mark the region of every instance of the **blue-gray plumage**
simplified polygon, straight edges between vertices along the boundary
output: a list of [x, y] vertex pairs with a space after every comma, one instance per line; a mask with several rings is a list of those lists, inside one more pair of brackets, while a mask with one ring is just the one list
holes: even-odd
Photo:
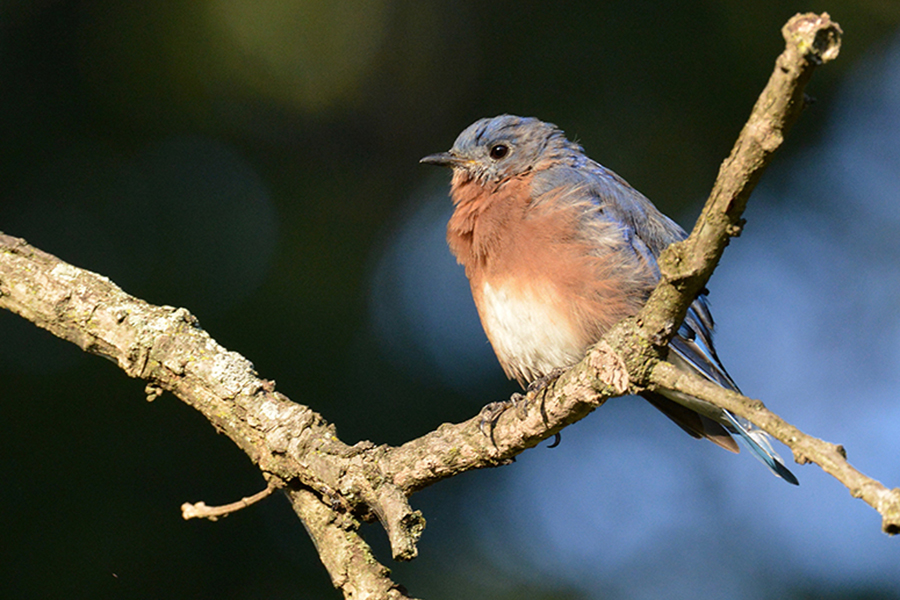
[[[531, 118], [504, 115], [477, 121], [460, 134], [450, 151], [425, 157], [422, 162], [453, 167], [451, 194], [455, 209], [448, 226], [448, 244], [460, 263], [464, 265], [484, 329], [507, 375], [524, 385], [579, 361], [614, 323], [638, 312], [659, 280], [657, 258], [669, 244], [686, 238], [685, 231], [615, 173], [592, 160], [556, 126]], [[706, 438], [735, 453], [739, 450], [731, 435], [737, 435], [776, 475], [795, 485], [797, 481], [772, 448], [767, 435], [745, 420], [704, 401], [674, 392], [647, 393], [643, 396], [695, 438]], [[704, 295], [694, 300], [680, 329], [669, 345], [668, 360], [679, 368], [692, 371], [725, 388], [739, 391], [716, 355], [712, 341], [713, 320]]]

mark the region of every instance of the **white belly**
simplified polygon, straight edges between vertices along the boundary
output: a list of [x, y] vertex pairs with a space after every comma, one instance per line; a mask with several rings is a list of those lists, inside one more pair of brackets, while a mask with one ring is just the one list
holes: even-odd
[[565, 367], [576, 363], [582, 358], [586, 348], [575, 333], [567, 310], [556, 308], [567, 306], [559, 301], [559, 296], [551, 286], [535, 286], [527, 290], [511, 290], [507, 284], [496, 288], [485, 282], [482, 288], [482, 302], [479, 308], [483, 325], [495, 351], [508, 376], [517, 378], [521, 383], [529, 382], [559, 367]]

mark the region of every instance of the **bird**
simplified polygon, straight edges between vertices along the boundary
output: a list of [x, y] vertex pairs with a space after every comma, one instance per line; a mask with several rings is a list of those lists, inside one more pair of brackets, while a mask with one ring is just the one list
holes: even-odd
[[[570, 141], [558, 126], [533, 118], [506, 114], [478, 120], [460, 133], [449, 151], [425, 156], [419, 162], [452, 168], [450, 194], [454, 210], [447, 225], [447, 242], [452, 253], [465, 270], [482, 326], [506, 376], [527, 388], [579, 362], [590, 348], [617, 322], [639, 312], [661, 277], [657, 261], [664, 248], [687, 237], [686, 232], [617, 174], [587, 156], [580, 144]], [[727, 450], [738, 453], [737, 437], [776, 475], [791, 484], [799, 483], [772, 447], [769, 436], [746, 419], [705, 401], [670, 390], [645, 391], [641, 395], [694, 438], [705, 438]], [[726, 389], [741, 392], [720, 361], [713, 344], [714, 325], [705, 290], [691, 304], [681, 326], [669, 344], [667, 360], [676, 367], [698, 375]]]

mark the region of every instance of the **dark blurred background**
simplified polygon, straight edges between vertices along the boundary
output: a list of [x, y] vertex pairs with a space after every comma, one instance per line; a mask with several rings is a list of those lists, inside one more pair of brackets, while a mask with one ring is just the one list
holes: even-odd
[[[892, 0], [515, 2], [212, 0], [153, 2], [1, 0], [0, 10], [0, 227], [153, 303], [187, 307], [219, 343], [246, 356], [284, 393], [334, 421], [344, 442], [400, 443], [448, 421], [460, 421], [516, 389], [502, 375], [477, 321], [465, 279], [444, 245], [449, 173], [417, 164], [420, 156], [449, 148], [459, 131], [478, 118], [506, 112], [552, 120], [689, 229], [718, 170], [783, 47], [780, 28], [796, 11], [829, 11], [846, 32], [840, 59], [817, 72], [808, 91], [818, 101], [805, 113], [751, 201], [745, 234], [733, 243], [709, 287], [719, 324], [719, 353], [742, 388], [808, 432], [845, 445], [854, 464], [891, 487], [900, 484], [900, 320], [897, 309], [900, 286], [900, 4]], [[687, 437], [642, 401], [615, 399], [564, 433], [560, 448], [527, 451], [514, 466], [457, 477], [412, 497], [429, 521], [416, 562], [392, 565], [382, 530], [370, 525], [363, 532], [400, 583], [422, 598], [900, 598], [899, 543], [879, 533], [879, 516], [814, 467], [794, 467], [802, 486], [786, 486], [745, 454], [736, 457]], [[198, 415], [168, 394], [147, 405], [142, 383], [7, 312], [0, 312], [0, 596], [7, 598], [337, 598], [304, 530], [281, 496], [216, 523], [181, 521], [178, 507], [184, 501], [231, 502], [265, 486], [254, 466]]]

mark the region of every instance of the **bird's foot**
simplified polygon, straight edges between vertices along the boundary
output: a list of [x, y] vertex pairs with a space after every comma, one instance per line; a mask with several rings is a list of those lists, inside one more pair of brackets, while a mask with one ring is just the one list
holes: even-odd
[[527, 406], [529, 402], [529, 396], [518, 393], [513, 393], [510, 399], [496, 402], [492, 402], [484, 406], [480, 412], [481, 420], [479, 426], [482, 433], [493, 440], [493, 430], [498, 420], [502, 414], [511, 408], [515, 408], [517, 416], [523, 421], [527, 415]]
[[[481, 432], [493, 442], [493, 430], [501, 415], [512, 407], [521, 421], [527, 417], [528, 405], [564, 372], [566, 368], [555, 368], [549, 373], [534, 380], [527, 386], [525, 394], [515, 393], [507, 400], [489, 403], [481, 410], [481, 420], [479, 426]], [[559, 444], [560, 436], [557, 432], [554, 442], [548, 447], [554, 447]], [[541, 415], [546, 424], [547, 418], [541, 403]]]
[[540, 392], [544, 391], [547, 387], [558, 379], [568, 369], [563, 367], [557, 367], [546, 374], [541, 376], [529, 383], [526, 389], [526, 394], [535, 396]]

